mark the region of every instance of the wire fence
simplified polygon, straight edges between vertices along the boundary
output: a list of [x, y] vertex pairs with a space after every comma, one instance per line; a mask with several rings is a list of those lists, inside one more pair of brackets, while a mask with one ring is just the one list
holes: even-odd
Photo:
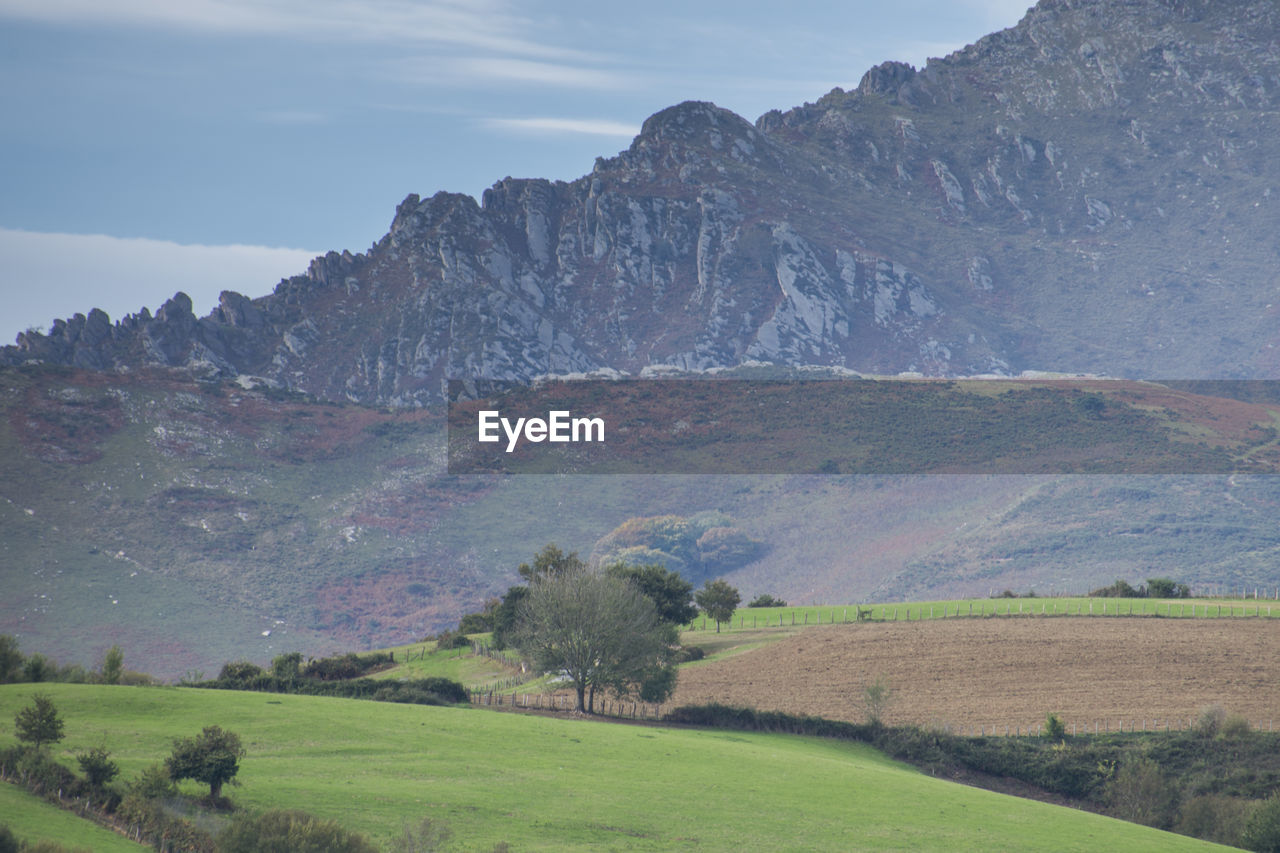
[[695, 631], [739, 630], [800, 627], [812, 625], [870, 622], [921, 621], [935, 619], [1004, 617], [1009, 616], [1141, 616], [1175, 618], [1280, 618], [1280, 604], [1265, 603], [1270, 599], [1219, 601], [1201, 598], [1191, 600], [1135, 599], [1072, 597], [1038, 597], [979, 599], [927, 603], [757, 608], [737, 613], [729, 620], [719, 624], [704, 614], [684, 629]]

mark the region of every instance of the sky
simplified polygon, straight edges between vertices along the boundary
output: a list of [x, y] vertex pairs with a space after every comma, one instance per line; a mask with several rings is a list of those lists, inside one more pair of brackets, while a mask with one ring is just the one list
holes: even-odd
[[867, 69], [888, 59], [923, 64], [1018, 22], [1031, 0], [843, 0], [792, 0], [788, 4], [714, 0], [646, 0], [645, 4], [567, 0], [0, 0], [0, 345], [20, 333], [99, 306], [115, 320], [185, 291], [203, 316], [226, 288], [257, 298], [328, 250], [364, 251], [387, 231], [397, 204], [409, 193], [461, 192], [475, 196], [505, 176], [572, 180], [590, 172], [595, 158], [625, 150], [647, 116], [684, 100], [709, 100], [749, 119], [816, 100], [834, 87], [854, 88]]

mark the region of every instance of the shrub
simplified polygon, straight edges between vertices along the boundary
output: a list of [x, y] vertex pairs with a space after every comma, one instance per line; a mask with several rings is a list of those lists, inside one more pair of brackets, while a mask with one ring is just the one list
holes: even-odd
[[1239, 846], [1242, 833], [1250, 811], [1250, 802], [1241, 799], [1217, 794], [1209, 794], [1195, 797], [1183, 804], [1175, 829], [1178, 833], [1229, 846]]
[[893, 699], [893, 690], [886, 680], [881, 676], [877, 676], [875, 680], [864, 687], [862, 697], [868, 724], [878, 728], [883, 722], [883, 717]]
[[1154, 827], [1165, 827], [1169, 825], [1176, 805], [1176, 790], [1164, 776], [1158, 764], [1150, 758], [1140, 757], [1121, 766], [1107, 787], [1106, 793], [1108, 804], [1115, 815], [1125, 820]]
[[263, 668], [246, 660], [225, 663], [218, 676], [220, 680], [236, 682], [246, 682], [264, 673]]
[[1112, 585], [1095, 589], [1087, 593], [1091, 597], [1103, 597], [1136, 598], [1145, 597], [1145, 593], [1135, 589], [1124, 580], [1117, 579]]
[[19, 849], [19, 843], [11, 830], [7, 824], [0, 824], [0, 853], [18, 853]]
[[1230, 714], [1225, 717], [1220, 725], [1218, 734], [1221, 738], [1229, 740], [1238, 740], [1246, 738], [1252, 733], [1252, 726], [1245, 716], [1237, 714]]
[[1255, 806], [1246, 823], [1240, 839], [1241, 844], [1247, 849], [1264, 853], [1280, 853], [1280, 794], [1275, 794]]
[[1226, 718], [1226, 711], [1219, 705], [1214, 704], [1203, 707], [1195, 724], [1195, 731], [1205, 737], [1213, 738], [1219, 733]]
[[1063, 740], [1066, 735], [1065, 724], [1057, 714], [1050, 712], [1046, 718], [1044, 729], [1045, 736], [1051, 739], [1058, 740]]
[[293, 853], [378, 853], [377, 848], [361, 835], [345, 830], [334, 821], [321, 819], [301, 811], [291, 810], [272, 810], [252, 818], [244, 816], [236, 818], [217, 840], [216, 850], [220, 853], [270, 853], [274, 851]]
[[768, 594], [760, 594], [750, 601], [747, 606], [751, 608], [762, 607], [787, 607], [786, 601]]
[[132, 796], [146, 800], [155, 800], [164, 799], [176, 796], [177, 788], [164, 765], [157, 763], [153, 763], [142, 771], [139, 775], [129, 782], [127, 786], [128, 793]]
[[110, 752], [103, 747], [95, 747], [85, 753], [77, 754], [77, 761], [89, 785], [99, 790], [119, 774], [119, 766], [109, 758]]

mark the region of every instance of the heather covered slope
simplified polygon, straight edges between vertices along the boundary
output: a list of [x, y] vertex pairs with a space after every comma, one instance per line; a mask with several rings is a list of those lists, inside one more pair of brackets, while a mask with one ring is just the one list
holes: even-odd
[[184, 365], [206, 374], [255, 374], [330, 399], [413, 406], [440, 397], [446, 377], [514, 378], [596, 369], [637, 372], [653, 364], [703, 368], [747, 361], [839, 365], [865, 372], [952, 375], [1044, 369], [1150, 378], [1271, 377], [1277, 372], [1272, 281], [1280, 77], [1280, 12], [1266, 0], [1206, 2], [1044, 0], [1017, 25], [917, 70], [893, 62], [870, 70], [856, 91], [835, 90], [811, 104], [749, 122], [712, 104], [688, 102], [652, 115], [629, 148], [572, 183], [504, 179], [476, 201], [461, 195], [409, 196], [398, 207], [388, 234], [363, 254], [332, 252], [257, 300], [229, 293], [212, 316], [197, 320], [185, 296], [113, 326], [101, 312], [56, 324], [48, 335], [28, 334], [4, 354], [10, 364], [37, 359], [88, 366]]
[[[143, 371], [120, 375], [45, 367], [0, 373], [0, 546], [7, 594], [0, 602], [0, 632], [17, 633], [24, 649], [91, 666], [111, 644], [121, 644], [129, 667], [171, 678], [245, 657], [261, 662], [290, 649], [317, 656], [340, 649], [383, 647], [446, 628], [518, 579], [514, 569], [549, 541], [588, 556], [608, 533], [636, 517], [719, 515], [760, 545], [746, 562], [681, 567], [695, 583], [722, 572], [749, 597], [766, 591], [792, 601], [833, 603], [977, 594], [1004, 589], [1079, 592], [1124, 577], [1135, 583], [1160, 573], [1194, 584], [1277, 585], [1276, 476], [929, 476], [829, 475], [451, 476], [445, 473], [444, 418], [427, 412], [378, 409]], [[1267, 432], [1247, 428], [1270, 410], [1260, 404], [1155, 390], [1196, 418], [1199, 440], [1267, 442]]]

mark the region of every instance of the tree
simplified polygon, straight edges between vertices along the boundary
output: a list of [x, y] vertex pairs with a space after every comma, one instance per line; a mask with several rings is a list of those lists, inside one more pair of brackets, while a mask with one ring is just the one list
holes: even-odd
[[721, 623], [730, 621], [741, 600], [738, 590], [721, 579], [705, 581], [704, 588], [695, 595], [696, 605], [715, 621], [717, 634], [719, 632]]
[[787, 602], [768, 593], [764, 593], [757, 596], [749, 602], [747, 606], [751, 608], [783, 607], [787, 607]]
[[1255, 806], [1247, 821], [1240, 840], [1245, 849], [1270, 853], [1280, 853], [1280, 794], [1275, 794]]
[[90, 786], [99, 790], [119, 774], [119, 767], [115, 762], [110, 760], [110, 752], [103, 747], [99, 746], [77, 755], [77, 761]]
[[565, 554], [553, 543], [545, 546], [535, 557], [532, 565], [523, 563], [518, 567], [518, 574], [529, 583], [545, 577], [569, 573], [580, 573], [587, 567], [575, 552]]
[[63, 724], [50, 698], [44, 694], [34, 694], [33, 704], [22, 709], [15, 715], [15, 732], [18, 739], [32, 744], [37, 749], [47, 743], [55, 743], [63, 738]]
[[697, 616], [698, 610], [693, 604], [693, 585], [682, 577], [678, 572], [669, 571], [661, 564], [651, 564], [635, 566], [622, 563], [616, 563], [605, 570], [609, 574], [629, 581], [654, 603], [659, 618], [678, 627], [689, 623]]
[[24, 658], [19, 649], [19, 642], [11, 635], [5, 634], [0, 636], [0, 683], [13, 683], [20, 680], [24, 662]]
[[276, 656], [272, 661], [272, 674], [276, 677], [288, 681], [295, 681], [300, 677], [303, 658], [302, 653], [294, 651]]
[[301, 811], [291, 810], [272, 810], [255, 817], [240, 816], [217, 838], [216, 853], [377, 853], [378, 848], [361, 835], [344, 829], [334, 821], [322, 819]]
[[113, 645], [105, 652], [101, 668], [102, 681], [106, 684], [113, 685], [119, 684], [123, 671], [123, 653], [119, 645]]
[[584, 570], [542, 576], [532, 583], [520, 606], [515, 644], [539, 672], [563, 673], [575, 686], [577, 710], [594, 714], [594, 693], [599, 688], [609, 688], [624, 694], [637, 687], [649, 673], [668, 664], [676, 638], [675, 628], [659, 619], [654, 604], [631, 583], [616, 576]]
[[234, 778], [238, 771], [238, 760], [246, 755], [239, 736], [216, 726], [208, 726], [196, 738], [175, 739], [172, 753], [165, 763], [171, 779], [175, 781], [190, 779], [210, 785], [210, 797], [216, 800], [221, 794], [222, 785]]
[[868, 724], [875, 727], [883, 725], [883, 718], [894, 698], [894, 692], [888, 681], [882, 676], [877, 676], [875, 680], [865, 686], [863, 692], [863, 698]]

